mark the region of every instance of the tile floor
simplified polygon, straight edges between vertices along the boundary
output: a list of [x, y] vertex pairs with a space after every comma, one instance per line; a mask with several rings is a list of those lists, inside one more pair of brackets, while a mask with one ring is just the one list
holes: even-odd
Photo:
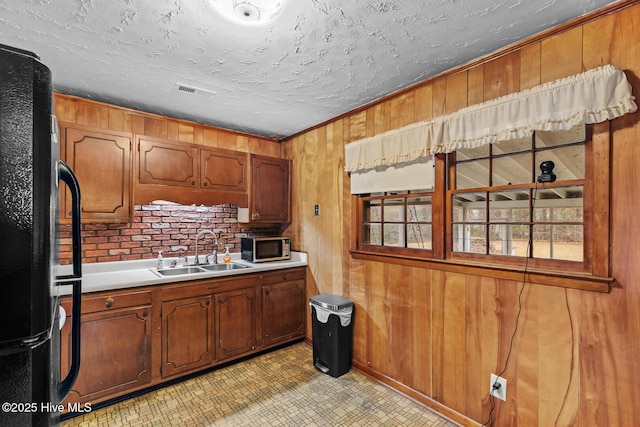
[[62, 422], [61, 427], [82, 426], [90, 427], [147, 426], [347, 426], [418, 426], [453, 427], [458, 425], [354, 370], [336, 379], [321, 373], [312, 366], [312, 349], [308, 344], [298, 343], [128, 400]]

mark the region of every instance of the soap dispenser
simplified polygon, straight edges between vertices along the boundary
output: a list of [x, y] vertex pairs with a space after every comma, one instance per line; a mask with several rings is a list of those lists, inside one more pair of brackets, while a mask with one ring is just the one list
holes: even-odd
[[227, 247], [225, 247], [225, 251], [223, 257], [224, 263], [231, 263], [231, 256], [229, 252], [229, 248]]
[[162, 251], [160, 251], [159, 250], [158, 255], [156, 262], [156, 267], [157, 269], [161, 269], [164, 268], [164, 259], [162, 255]]

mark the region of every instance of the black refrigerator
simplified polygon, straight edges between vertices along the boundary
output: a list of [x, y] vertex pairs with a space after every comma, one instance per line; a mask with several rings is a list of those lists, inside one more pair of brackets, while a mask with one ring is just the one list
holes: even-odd
[[[77, 180], [67, 165], [58, 158], [57, 124], [53, 115], [51, 73], [35, 54], [0, 44], [0, 368], [0, 426], [46, 426], [59, 424], [61, 401], [71, 388], [79, 370], [81, 269], [80, 226], [80, 192]], [[72, 195], [73, 212], [72, 216], [73, 274], [66, 277], [56, 277], [57, 255], [56, 251], [59, 190], [66, 184]], [[73, 313], [69, 313], [73, 333], [71, 355], [71, 368], [62, 381], [60, 372], [59, 291], [63, 285], [71, 285], [73, 292]]]

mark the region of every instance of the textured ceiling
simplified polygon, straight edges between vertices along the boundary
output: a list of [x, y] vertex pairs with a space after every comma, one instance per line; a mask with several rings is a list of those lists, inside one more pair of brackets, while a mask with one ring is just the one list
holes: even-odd
[[[232, 24], [219, 16], [212, 6], [213, 0], [0, 0], [0, 42], [34, 52], [52, 69], [55, 91], [254, 134], [278, 138], [291, 135], [402, 88], [614, 2], [604, 0], [285, 0], [283, 12], [272, 22], [263, 26], [241, 26]], [[175, 89], [177, 83], [200, 89], [193, 94]]]

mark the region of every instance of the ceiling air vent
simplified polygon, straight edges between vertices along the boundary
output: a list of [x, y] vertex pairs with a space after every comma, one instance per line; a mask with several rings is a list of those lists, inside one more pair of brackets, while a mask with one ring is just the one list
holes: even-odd
[[197, 95], [208, 98], [212, 99], [216, 96], [216, 92], [196, 87], [189, 85], [178, 83], [174, 84], [174, 90], [185, 93], [190, 94]]

